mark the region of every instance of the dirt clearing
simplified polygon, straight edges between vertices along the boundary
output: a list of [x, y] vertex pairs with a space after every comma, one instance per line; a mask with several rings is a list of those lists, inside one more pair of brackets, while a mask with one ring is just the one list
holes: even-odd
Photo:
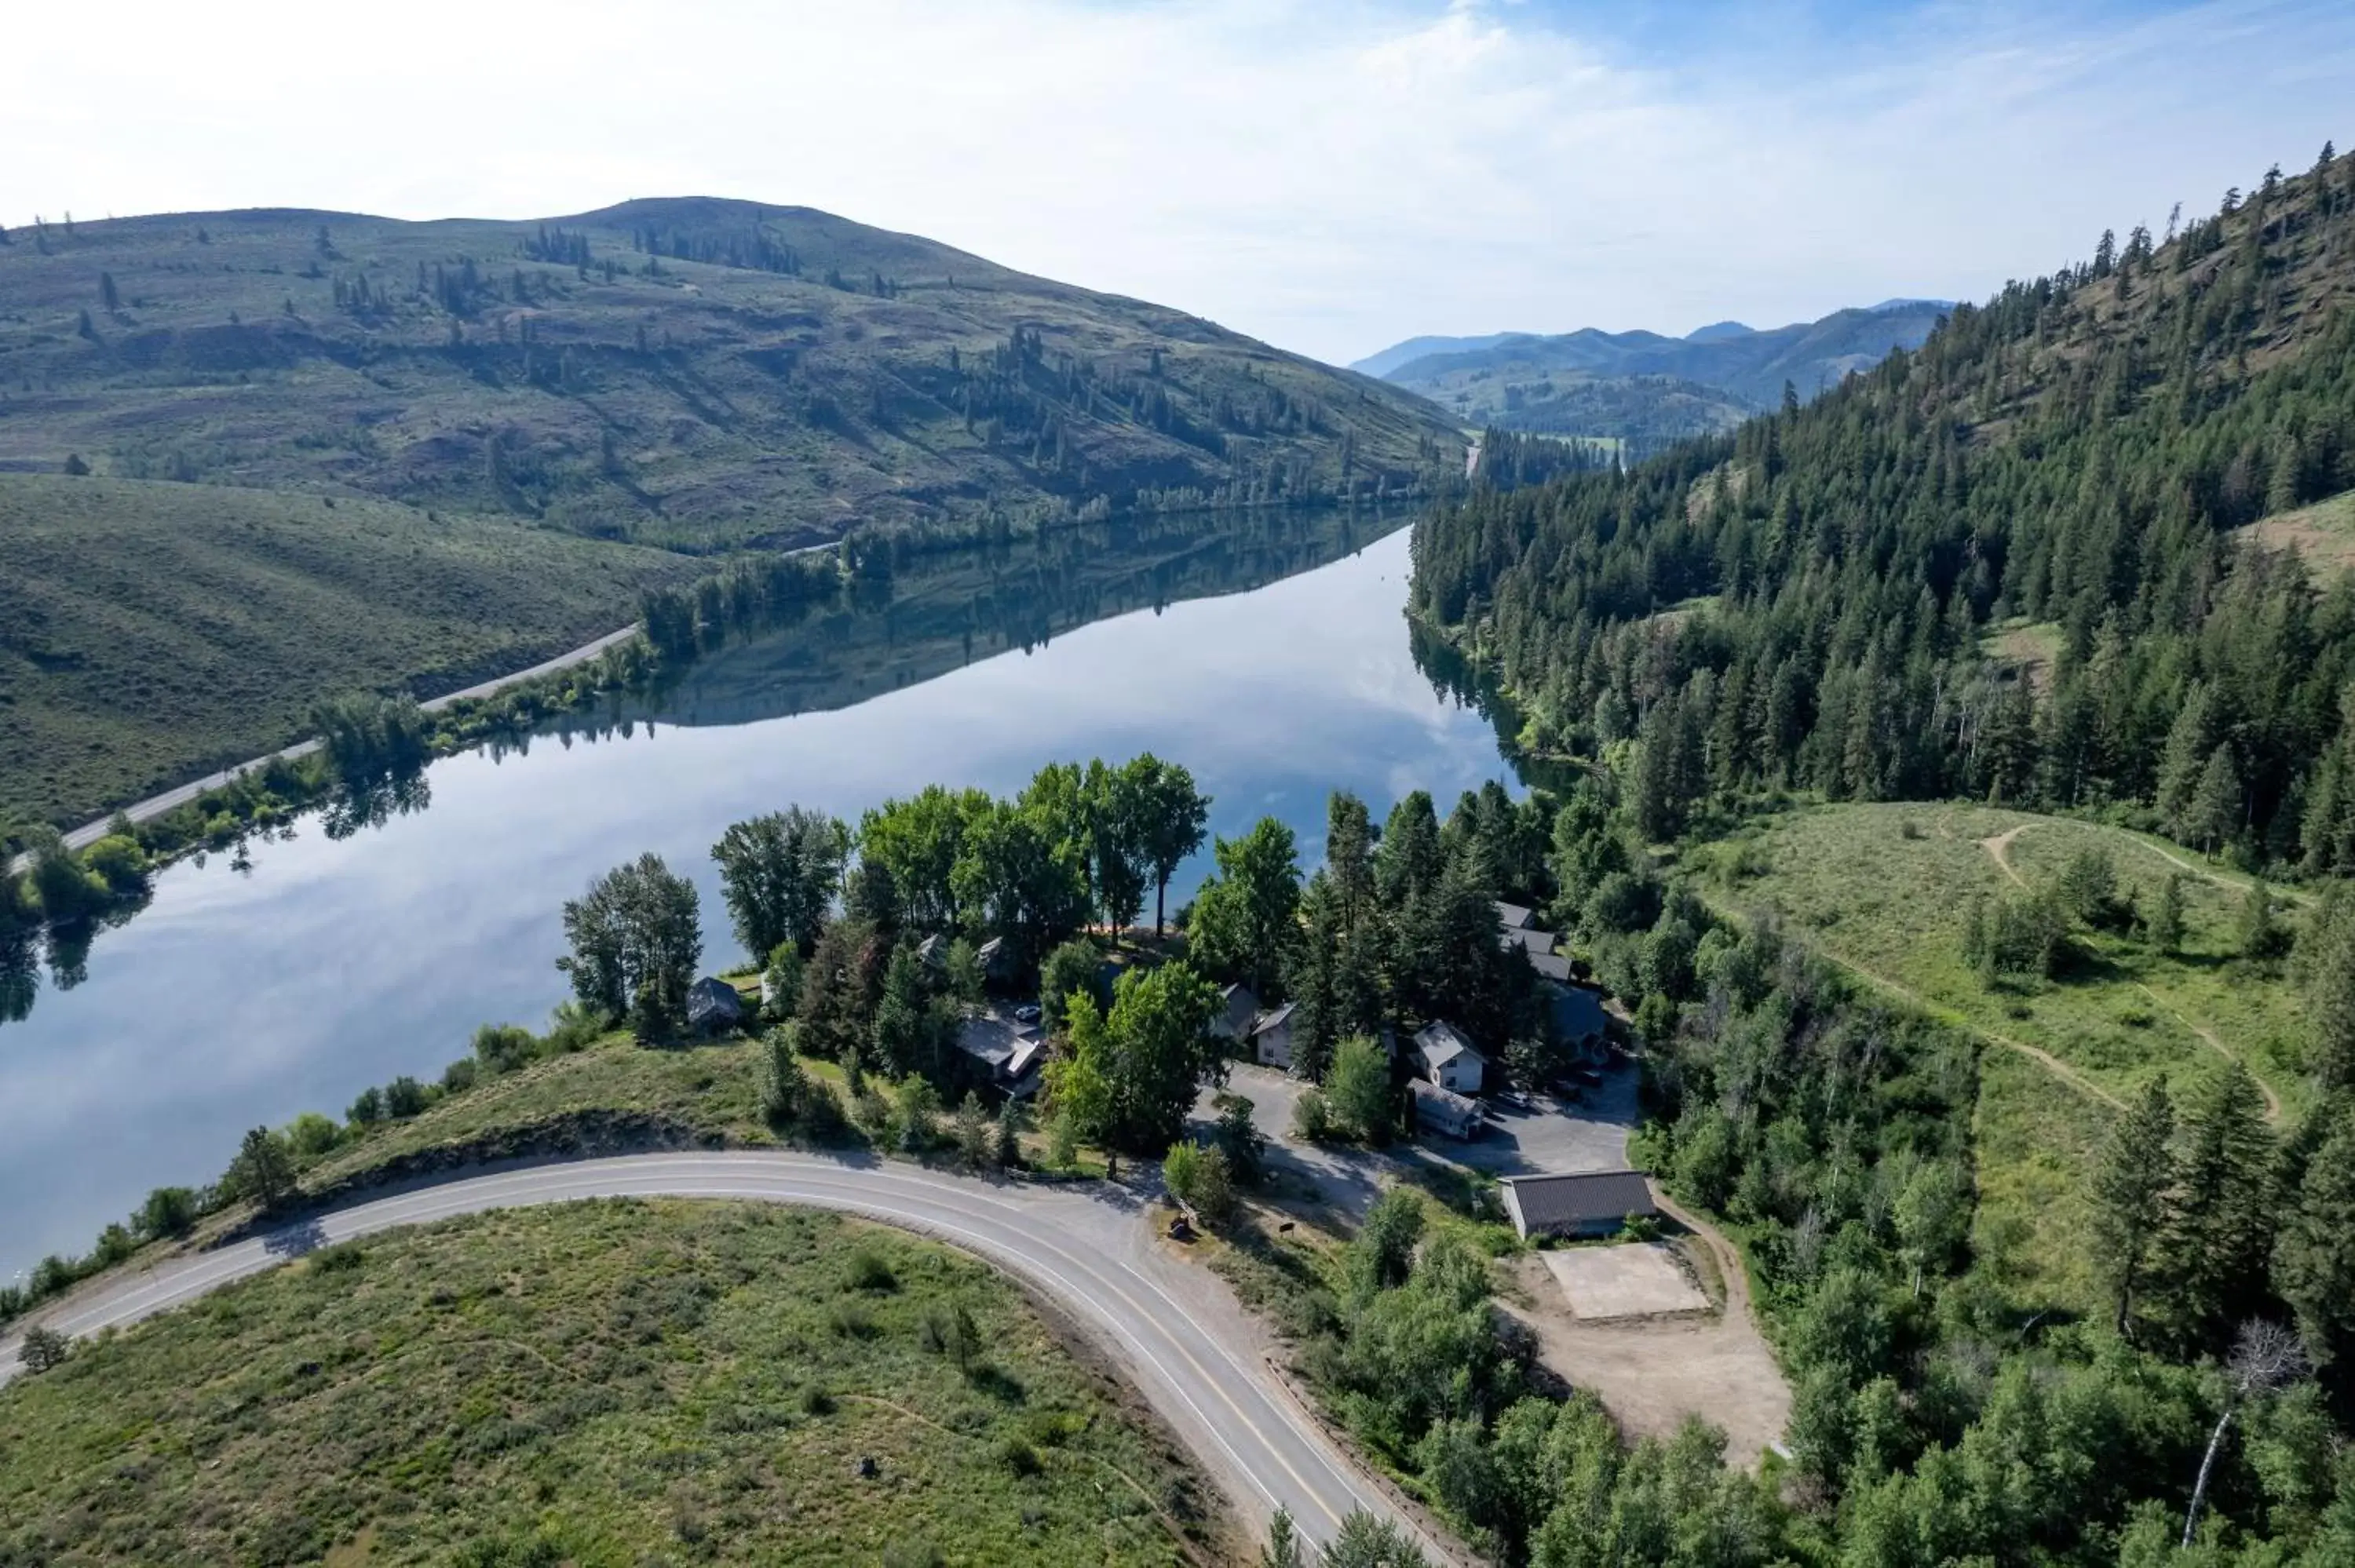
[[1711, 1304], [1679, 1263], [1672, 1248], [1662, 1243], [1637, 1243], [1540, 1254], [1557, 1283], [1573, 1318], [1584, 1322], [1707, 1311]]

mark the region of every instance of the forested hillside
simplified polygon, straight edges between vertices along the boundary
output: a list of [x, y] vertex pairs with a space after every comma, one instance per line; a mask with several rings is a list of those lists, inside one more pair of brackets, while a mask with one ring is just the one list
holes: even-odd
[[2255, 544], [2249, 525], [2355, 485], [2355, 161], [2326, 152], [2309, 173], [2228, 194], [2217, 214], [2162, 235], [2105, 236], [2092, 261], [1958, 309], [1931, 339], [1804, 408], [1792, 402], [1727, 438], [1688, 444], [1626, 472], [1576, 472], [1515, 493], [1486, 488], [1417, 525], [1412, 609], [1497, 667], [1531, 714], [1533, 742], [1581, 753], [1640, 735], [1634, 801], [1647, 834], [1673, 837], [1692, 804], [1712, 792], [1790, 785], [1855, 800], [1965, 796], [2060, 810], [2112, 804], [2190, 844], [2320, 874], [2355, 872], [2355, 583]]
[[858, 524], [931, 525], [963, 514], [1146, 508], [1212, 498], [1239, 503], [1402, 491], [1462, 452], [1456, 430], [1412, 395], [1275, 350], [1177, 311], [1026, 276], [944, 246], [801, 208], [688, 197], [641, 201], [558, 220], [417, 222], [280, 208], [48, 225], [0, 234], [0, 467], [347, 493], [527, 520], [579, 533], [696, 550], [828, 539]]

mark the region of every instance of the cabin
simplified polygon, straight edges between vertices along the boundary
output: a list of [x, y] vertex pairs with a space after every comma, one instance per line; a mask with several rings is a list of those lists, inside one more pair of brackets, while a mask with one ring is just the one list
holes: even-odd
[[1263, 1014], [1252, 1024], [1249, 1037], [1253, 1059], [1262, 1065], [1289, 1070], [1293, 1060], [1292, 1027], [1296, 1005], [1288, 1003], [1282, 1007]]
[[1534, 911], [1529, 908], [1511, 904], [1500, 900], [1494, 903], [1500, 928], [1508, 931], [1529, 928], [1534, 922]]
[[924, 963], [928, 969], [937, 974], [946, 973], [951, 942], [944, 936], [935, 933], [923, 938], [916, 947], [916, 956]]
[[1485, 1121], [1479, 1103], [1418, 1078], [1409, 1083], [1417, 1127], [1465, 1141], [1478, 1135]]
[[1457, 1094], [1476, 1095], [1481, 1092], [1487, 1061], [1454, 1024], [1437, 1020], [1413, 1036], [1420, 1074], [1437, 1087]]
[[1518, 1234], [1524, 1240], [1549, 1235], [1566, 1239], [1615, 1234], [1630, 1218], [1656, 1218], [1660, 1212], [1642, 1172], [1625, 1170], [1575, 1174], [1508, 1177], [1500, 1181], [1503, 1206]]
[[1262, 1011], [1259, 999], [1249, 986], [1239, 982], [1224, 987], [1220, 993], [1220, 1010], [1209, 1023], [1209, 1032], [1213, 1038], [1239, 1045], [1250, 1038], [1252, 1027]]
[[688, 1025], [698, 1033], [710, 1034], [739, 1027], [744, 1020], [745, 1011], [741, 999], [735, 987], [715, 977], [706, 977], [694, 982], [688, 989], [686, 1000], [686, 1012]]
[[995, 1012], [975, 1012], [964, 1018], [954, 1042], [955, 1047], [990, 1085], [1018, 1098], [1037, 1091], [1047, 1044], [1035, 1026], [1023, 1024]]

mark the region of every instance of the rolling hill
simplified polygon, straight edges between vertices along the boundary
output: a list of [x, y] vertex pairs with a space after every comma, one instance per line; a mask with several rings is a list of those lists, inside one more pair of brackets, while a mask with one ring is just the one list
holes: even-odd
[[1463, 471], [1462, 431], [1415, 395], [1282, 352], [1177, 311], [1023, 275], [945, 246], [802, 208], [691, 197], [641, 201], [545, 222], [408, 221], [290, 208], [151, 217], [0, 232], [0, 813], [71, 821], [293, 739], [316, 700], [355, 689], [438, 694], [518, 667], [626, 623], [645, 588], [712, 569], [709, 556], [824, 543], [861, 528], [957, 538], [1086, 519], [1412, 494], [1428, 475]]
[[986, 512], [1119, 511], [1190, 498], [1248, 501], [1403, 490], [1460, 443], [1451, 425], [1410, 394], [1276, 350], [1176, 311], [1020, 274], [951, 248], [803, 208], [685, 197], [640, 201], [549, 221], [405, 221], [299, 209], [175, 215], [16, 231], [0, 249], [0, 468], [59, 471], [71, 458], [114, 476], [351, 493], [538, 522], [570, 532], [698, 551], [826, 540], [862, 524], [925, 526]]
[[1938, 301], [1894, 300], [1869, 309], [1847, 309], [1816, 321], [1761, 332], [1736, 322], [1713, 323], [1678, 339], [1644, 331], [1608, 333], [1591, 328], [1557, 335], [1507, 333], [1481, 338], [1413, 338], [1353, 366], [1435, 400], [1465, 422], [1529, 432], [1618, 440], [1647, 451], [1675, 440], [1722, 432], [1780, 400], [1786, 381], [1806, 399], [1876, 364], [1893, 348], [1918, 348], [1950, 306]]

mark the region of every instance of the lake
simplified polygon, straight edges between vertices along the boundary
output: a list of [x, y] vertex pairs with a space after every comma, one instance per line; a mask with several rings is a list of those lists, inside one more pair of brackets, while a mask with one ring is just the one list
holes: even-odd
[[[243, 1129], [314, 1108], [339, 1115], [359, 1090], [400, 1074], [436, 1076], [483, 1022], [540, 1023], [562, 998], [560, 906], [603, 869], [652, 849], [703, 892], [707, 969], [737, 960], [709, 849], [730, 821], [798, 802], [855, 821], [865, 808], [934, 781], [1013, 793], [1045, 762], [1153, 752], [1185, 764], [1214, 799], [1212, 832], [1233, 835], [1270, 813], [1296, 829], [1306, 864], [1320, 859], [1327, 796], [1337, 788], [1359, 791], [1379, 814], [1412, 788], [1431, 789], [1444, 813], [1459, 791], [1511, 775], [1491, 721], [1419, 662], [1402, 611], [1411, 561], [1401, 519], [1325, 513], [1235, 521], [1173, 520], [918, 559], [900, 566], [888, 591], [711, 656], [667, 691], [628, 699], [527, 745], [448, 758], [428, 769], [429, 804], [336, 839], [311, 817], [290, 833], [165, 870], [144, 912], [97, 939], [79, 984], [41, 988], [27, 1017], [0, 1029], [0, 1279], [53, 1252], [80, 1253], [159, 1184], [203, 1184], [223, 1170]], [[1172, 881], [1173, 910], [1209, 868], [1207, 853]]]

